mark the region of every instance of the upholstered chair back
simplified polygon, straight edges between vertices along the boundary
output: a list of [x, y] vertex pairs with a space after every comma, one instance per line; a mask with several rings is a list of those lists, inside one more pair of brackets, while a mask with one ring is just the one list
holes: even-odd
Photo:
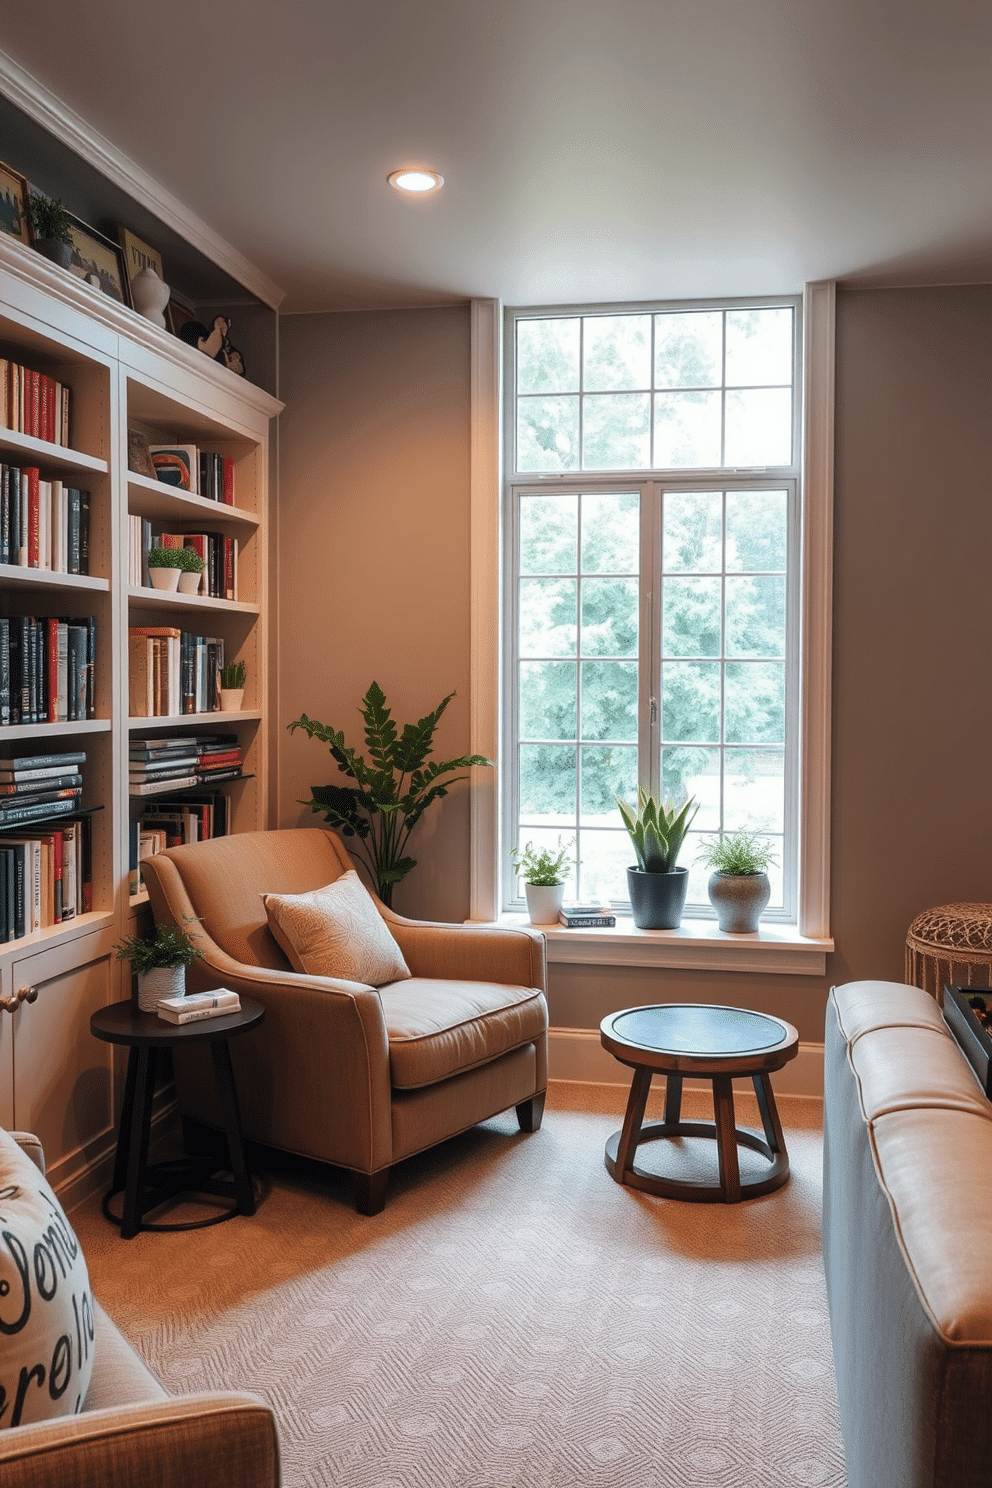
[[268, 928], [262, 893], [297, 894], [325, 886], [353, 866], [335, 834], [318, 827], [277, 831], [247, 832], [170, 850], [189, 900], [188, 913], [200, 918], [203, 930], [225, 953], [240, 963], [276, 970], [290, 970], [289, 962]]

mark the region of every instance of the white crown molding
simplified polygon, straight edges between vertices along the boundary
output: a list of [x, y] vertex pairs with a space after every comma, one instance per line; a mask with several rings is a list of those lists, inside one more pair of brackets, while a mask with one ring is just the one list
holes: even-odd
[[0, 91], [3, 95], [156, 216], [273, 310], [278, 310], [285, 292], [163, 187], [11, 57], [0, 50]]

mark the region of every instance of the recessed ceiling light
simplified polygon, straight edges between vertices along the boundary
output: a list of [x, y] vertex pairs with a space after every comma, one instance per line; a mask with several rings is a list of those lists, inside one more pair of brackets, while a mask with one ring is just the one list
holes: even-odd
[[410, 167], [392, 172], [387, 178], [390, 185], [399, 191], [409, 194], [423, 195], [438, 191], [443, 184], [443, 178], [437, 171]]

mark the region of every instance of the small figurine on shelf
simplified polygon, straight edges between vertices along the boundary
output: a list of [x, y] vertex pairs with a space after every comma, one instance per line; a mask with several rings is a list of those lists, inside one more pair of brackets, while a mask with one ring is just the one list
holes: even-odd
[[209, 330], [203, 323], [193, 320], [186, 321], [179, 329], [179, 337], [213, 359], [220, 362], [239, 375], [246, 375], [242, 353], [232, 345], [228, 337], [231, 321], [225, 315], [216, 315]]

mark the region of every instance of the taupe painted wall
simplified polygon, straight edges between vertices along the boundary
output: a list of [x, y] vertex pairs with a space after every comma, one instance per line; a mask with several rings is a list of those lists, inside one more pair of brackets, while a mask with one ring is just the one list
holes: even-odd
[[[438, 727], [437, 758], [457, 757], [469, 750], [469, 308], [461, 306], [425, 311], [286, 316], [281, 327], [281, 387], [279, 572], [279, 710], [281, 717], [278, 826], [315, 825], [322, 820], [296, 805], [314, 783], [345, 783], [324, 746], [284, 727], [303, 712], [345, 733], [348, 743], [365, 749], [358, 703], [373, 678], [383, 687], [397, 723], [416, 720], [452, 691], [457, 693]], [[467, 788], [458, 785], [419, 822], [409, 848], [420, 866], [395, 891], [394, 908], [418, 918], [464, 919], [469, 911], [468, 871], [469, 831]]]
[[[982, 288], [841, 292], [838, 301], [832, 900], [836, 952], [824, 978], [662, 973], [603, 968], [552, 969], [550, 1003], [555, 1026], [591, 1027], [616, 1006], [676, 998], [737, 1003], [787, 1016], [807, 1041], [819, 1041], [830, 983], [868, 976], [901, 980], [905, 928], [921, 908], [958, 899], [992, 898], [992, 290]], [[339, 727], [374, 674], [405, 713], [457, 687], [444, 748], [459, 753], [468, 743], [468, 313], [456, 310], [288, 318], [282, 332], [281, 575], [282, 710], [288, 720], [304, 709]], [[467, 912], [468, 834], [466, 799], [462, 790], [417, 830], [418, 871], [397, 893], [397, 908], [415, 915], [459, 919]], [[318, 778], [319, 747], [295, 736], [283, 746], [280, 780], [281, 825], [304, 820], [292, 803]]]

